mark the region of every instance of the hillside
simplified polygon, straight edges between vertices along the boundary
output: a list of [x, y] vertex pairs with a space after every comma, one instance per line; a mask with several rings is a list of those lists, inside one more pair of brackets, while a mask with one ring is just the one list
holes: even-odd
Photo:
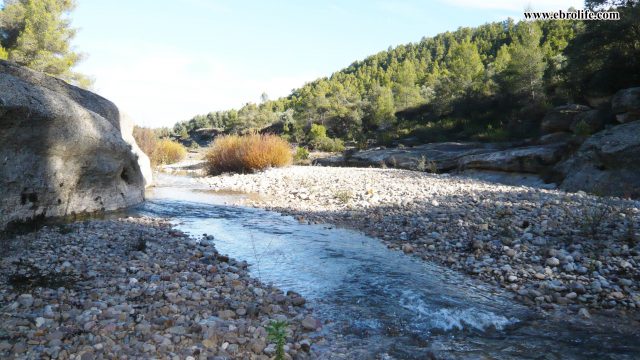
[[213, 112], [176, 124], [173, 131], [184, 138], [202, 128], [216, 128], [232, 134], [267, 128], [280, 133], [292, 141], [305, 143], [311, 124], [321, 124], [327, 128], [329, 136], [354, 141], [361, 147], [373, 144], [388, 144], [397, 138], [412, 137], [421, 142], [460, 140], [498, 141], [535, 136], [543, 114], [554, 105], [585, 101], [590, 96], [612, 95], [618, 89], [640, 84], [640, 49], [633, 46], [640, 17], [638, 5], [621, 8], [621, 21], [599, 22], [557, 21], [515, 22], [511, 20], [490, 23], [474, 28], [461, 28], [383, 51], [356, 62], [326, 78], [317, 79], [294, 91], [287, 97], [269, 101], [266, 96], [260, 104], [249, 103], [240, 109]]

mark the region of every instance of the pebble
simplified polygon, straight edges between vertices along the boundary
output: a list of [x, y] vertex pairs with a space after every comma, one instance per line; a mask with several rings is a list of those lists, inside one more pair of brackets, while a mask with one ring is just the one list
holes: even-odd
[[[611, 292], [639, 292], [640, 266], [638, 258], [633, 258], [640, 250], [630, 248], [620, 235], [627, 233], [626, 222], [615, 216], [630, 208], [636, 224], [640, 224], [640, 203], [636, 201], [610, 201], [586, 194], [569, 194], [562, 191], [503, 185], [454, 176], [429, 174], [397, 169], [314, 167], [293, 166], [286, 168], [270, 169], [261, 173], [198, 178], [193, 181], [206, 184], [213, 190], [231, 190], [259, 194], [249, 205], [276, 211], [303, 219], [307, 222], [347, 226], [361, 230], [382, 240], [387, 246], [428, 261], [434, 262], [517, 292], [523, 287], [539, 289], [545, 304], [572, 303], [579, 301], [584, 308], [601, 308], [600, 293], [606, 290], [609, 301], [605, 306], [621, 309], [636, 309], [635, 301], [624, 301], [630, 297], [617, 298]], [[604, 206], [611, 208], [597, 239], [584, 232], [583, 212]], [[337, 191], [350, 191], [358, 201], [345, 203], [335, 200]], [[313, 197], [290, 202], [292, 191], [297, 193], [314, 193]], [[553, 296], [559, 289], [562, 294], [573, 292], [586, 298], [568, 299], [564, 296]], [[621, 272], [629, 281], [619, 282], [615, 279]], [[626, 287], [620, 290], [607, 287], [607, 283]], [[582, 285], [582, 290], [569, 287], [576, 282]], [[499, 270], [506, 264], [513, 269], [507, 272]], [[555, 285], [547, 287], [543, 284], [548, 281], [556, 281]], [[590, 286], [597, 279], [598, 285]]]
[[[56, 282], [54, 287], [40, 286], [16, 293], [5, 283], [0, 283], [0, 307], [11, 310], [0, 314], [4, 339], [0, 343], [0, 358], [51, 358], [85, 360], [99, 358], [156, 358], [185, 359], [225, 357], [262, 359], [268, 340], [264, 325], [276, 320], [287, 321], [289, 338], [297, 341], [308, 338], [304, 334], [319, 324], [305, 306], [305, 299], [292, 291], [287, 297], [278, 289], [250, 277], [246, 264], [224, 256], [217, 256], [213, 245], [202, 246], [161, 219], [145, 218], [118, 220], [93, 220], [68, 224], [74, 230], [70, 233], [60, 233], [56, 227], [45, 227], [37, 232], [17, 236], [9, 241], [30, 246], [11, 246], [12, 251], [0, 258], [3, 274], [18, 271], [35, 271], [46, 280], [49, 275]], [[146, 253], [132, 250], [139, 238], [146, 239]], [[293, 358], [299, 348], [287, 347], [286, 358]], [[18, 258], [29, 266], [17, 268]], [[56, 272], [62, 263], [65, 272]]]

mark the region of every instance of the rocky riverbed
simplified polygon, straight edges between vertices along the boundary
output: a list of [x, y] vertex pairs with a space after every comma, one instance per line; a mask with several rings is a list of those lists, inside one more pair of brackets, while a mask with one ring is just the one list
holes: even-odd
[[294, 215], [301, 221], [328, 223], [355, 228], [381, 239], [390, 247], [424, 259], [445, 265], [513, 291], [521, 302], [546, 310], [565, 309], [589, 318], [590, 312], [608, 309], [625, 312], [640, 308], [640, 202], [613, 198], [601, 198], [583, 193], [572, 193], [521, 186], [508, 186], [466, 178], [394, 169], [303, 167], [296, 166], [256, 174], [219, 176], [199, 179], [215, 191], [230, 190], [261, 194], [261, 200], [246, 200], [246, 204]]
[[174, 229], [166, 221], [150, 218], [131, 218], [120, 220], [97, 220], [43, 228], [36, 232], [4, 240], [0, 280], [0, 358], [35, 359], [45, 358], [64, 359], [138, 358], [194, 359], [270, 359], [275, 353], [275, 344], [269, 340], [266, 328], [274, 321], [285, 321], [289, 324], [285, 349], [287, 358], [303, 359], [314, 358], [309, 334], [321, 325], [305, 306], [305, 299], [293, 292], [285, 293], [248, 276], [247, 262], [240, 262], [218, 253], [211, 243], [211, 235], [196, 240]]

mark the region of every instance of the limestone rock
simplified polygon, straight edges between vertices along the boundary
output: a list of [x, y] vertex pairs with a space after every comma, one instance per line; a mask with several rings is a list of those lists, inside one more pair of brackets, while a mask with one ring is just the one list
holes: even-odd
[[137, 159], [130, 146], [122, 137], [119, 110], [113, 103], [93, 93], [68, 84], [61, 80], [0, 60], [0, 185], [3, 190], [0, 196], [0, 229], [11, 223], [38, 217], [62, 216], [102, 210], [113, 210], [142, 202], [144, 197], [144, 181]]
[[430, 171], [431, 161], [438, 172], [449, 171], [457, 168], [459, 159], [464, 156], [497, 151], [507, 148], [511, 144], [505, 144], [449, 142], [437, 143], [426, 144], [409, 148], [375, 148], [362, 151], [358, 151], [348, 156], [337, 156], [321, 159], [317, 159], [314, 163], [319, 165], [328, 166], [334, 166], [379, 167], [384, 166], [388, 167], [414, 170], [418, 169], [420, 163], [423, 162], [424, 170]]
[[459, 168], [464, 169], [477, 169], [497, 171], [525, 173], [538, 173], [553, 165], [559, 161], [565, 149], [564, 144], [551, 144], [549, 145], [529, 146], [482, 154], [466, 156], [459, 160]]
[[634, 88], [624, 89], [617, 92], [613, 97], [611, 101], [611, 108], [616, 117], [617, 121], [621, 123], [626, 123], [638, 120], [640, 120], [640, 87], [636, 87]]
[[581, 135], [586, 135], [595, 133], [603, 129], [606, 124], [610, 123], [613, 118], [612, 114], [608, 111], [604, 110], [591, 110], [580, 113], [575, 116], [570, 128], [572, 132], [579, 133], [586, 130], [587, 134], [578, 134]]
[[620, 196], [629, 195], [635, 197], [640, 196], [640, 148], [640, 121], [637, 121], [621, 125], [596, 133], [585, 141], [574, 155], [557, 165], [555, 169], [565, 176], [560, 188], [570, 191], [576, 191], [580, 190], [597, 193], [603, 195]]
[[575, 116], [580, 113], [590, 110], [589, 106], [575, 104], [571, 104], [553, 108], [553, 109], [546, 114], [542, 121], [541, 130], [543, 134], [548, 134], [556, 132], [564, 132], [569, 131]]

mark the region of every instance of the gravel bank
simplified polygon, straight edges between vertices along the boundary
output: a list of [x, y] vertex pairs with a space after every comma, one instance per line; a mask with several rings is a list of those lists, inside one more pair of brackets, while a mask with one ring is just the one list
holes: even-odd
[[236, 261], [218, 253], [207, 241], [197, 241], [173, 229], [165, 221], [143, 218], [120, 220], [92, 221], [44, 228], [35, 233], [18, 236], [3, 243], [4, 255], [0, 260], [0, 358], [37, 359], [43, 358], [66, 359], [139, 358], [192, 359], [269, 359], [275, 352], [275, 345], [268, 340], [265, 328], [274, 320], [288, 321], [289, 327], [286, 349], [289, 358], [307, 359], [316, 357], [310, 350], [309, 332], [320, 325], [304, 306], [305, 300], [294, 293], [285, 294], [248, 276], [247, 263]]
[[418, 257], [445, 265], [514, 291], [521, 302], [545, 309], [565, 308], [589, 318], [589, 311], [595, 309], [635, 310], [640, 307], [640, 202], [596, 197], [582, 193], [570, 194], [560, 191], [503, 185], [465, 178], [392, 169], [309, 167], [274, 169], [258, 174], [217, 176], [199, 179], [215, 190], [231, 190], [262, 194], [262, 201], [251, 201], [246, 204], [294, 215], [302, 221], [329, 223], [356, 228], [381, 239], [390, 247]]

